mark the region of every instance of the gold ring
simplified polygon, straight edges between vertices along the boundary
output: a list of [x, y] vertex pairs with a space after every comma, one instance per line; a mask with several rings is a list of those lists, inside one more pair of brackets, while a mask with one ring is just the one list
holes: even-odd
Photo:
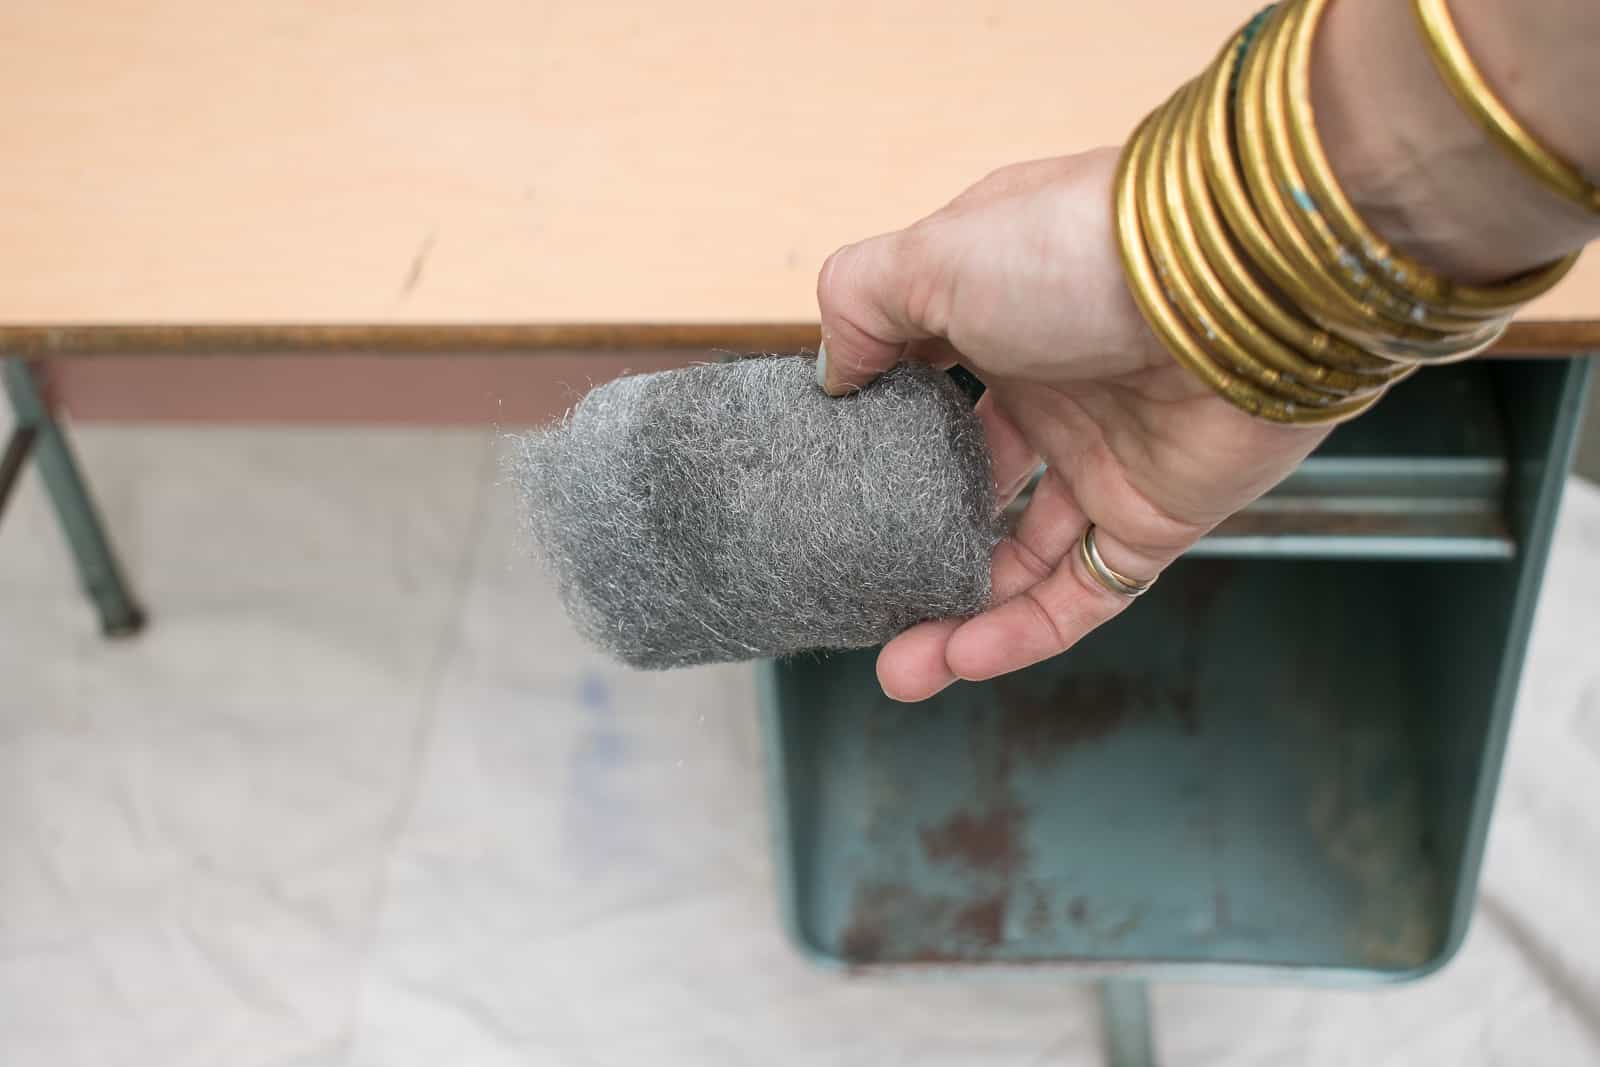
[[1152, 586], [1156, 579], [1139, 580], [1128, 577], [1110, 568], [1104, 561], [1098, 549], [1095, 538], [1095, 525], [1090, 522], [1080, 540], [1080, 553], [1087, 568], [1098, 584], [1113, 594], [1131, 599], [1140, 596]]

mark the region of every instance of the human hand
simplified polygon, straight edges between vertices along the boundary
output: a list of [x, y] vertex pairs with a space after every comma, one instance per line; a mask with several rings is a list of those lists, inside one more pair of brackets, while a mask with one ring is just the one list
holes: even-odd
[[1099, 586], [1074, 549], [1089, 522], [1108, 567], [1140, 580], [1157, 574], [1212, 527], [1287, 476], [1326, 435], [1328, 427], [1287, 426], [1255, 419], [1228, 404], [1175, 362], [1147, 328], [1124, 283], [1110, 214], [1116, 150], [1104, 150], [1011, 166], [992, 174], [934, 214], [906, 229], [843, 248], [825, 262], [818, 284], [825, 358], [818, 361], [826, 390], [836, 396], [860, 387], [904, 358], [965, 365], [988, 386], [977, 408], [993, 454], [995, 478], [1002, 505], [1020, 493], [1042, 460], [1048, 468], [1016, 528], [994, 553], [992, 608], [973, 618], [926, 621], [893, 639], [878, 657], [878, 678], [888, 696], [921, 701], [959, 679], [989, 679], [1061, 653], [1131, 602]]

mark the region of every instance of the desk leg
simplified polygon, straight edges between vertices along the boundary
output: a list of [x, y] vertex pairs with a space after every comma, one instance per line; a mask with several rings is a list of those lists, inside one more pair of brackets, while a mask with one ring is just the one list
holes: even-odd
[[71, 547], [82, 585], [97, 609], [106, 636], [128, 636], [140, 631], [146, 618], [130, 592], [118, 566], [98, 514], [63, 431], [53, 417], [26, 362], [16, 359], [0, 361], [0, 371], [15, 414], [15, 428], [0, 467], [0, 484], [0, 507], [22, 464], [31, 449], [65, 535]]
[[0, 518], [4, 515], [5, 507], [35, 442], [38, 433], [32, 428], [18, 424], [14, 426], [4, 452], [0, 457]]
[[1144, 981], [1125, 979], [1110, 979], [1101, 982], [1101, 996], [1108, 1064], [1112, 1067], [1155, 1067], [1155, 1057], [1147, 985]]

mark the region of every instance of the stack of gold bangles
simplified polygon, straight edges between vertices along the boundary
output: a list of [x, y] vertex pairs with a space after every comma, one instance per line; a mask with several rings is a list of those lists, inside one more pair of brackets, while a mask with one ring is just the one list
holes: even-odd
[[[1395, 250], [1362, 220], [1336, 181], [1315, 129], [1309, 74], [1312, 40], [1328, 0], [1287, 0], [1257, 16], [1231, 39], [1208, 69], [1145, 119], [1123, 150], [1114, 194], [1119, 246], [1129, 285], [1147, 321], [1175, 358], [1229, 401], [1254, 415], [1283, 423], [1318, 423], [1344, 419], [1370, 407], [1389, 385], [1421, 365], [1463, 359], [1493, 344], [1519, 307], [1561, 280], [1576, 255], [1489, 287], [1457, 284]], [[1491, 101], [1487, 110], [1468, 108], [1481, 121], [1490, 112], [1542, 152], [1491, 95], [1455, 35], [1443, 0], [1414, 0], [1434, 61], [1458, 98]]]

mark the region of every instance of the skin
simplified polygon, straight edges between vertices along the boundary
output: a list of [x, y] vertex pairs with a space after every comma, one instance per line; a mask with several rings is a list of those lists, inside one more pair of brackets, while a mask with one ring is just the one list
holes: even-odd
[[[1231, 406], [1175, 363], [1147, 328], [1125, 287], [1110, 215], [1116, 149], [1013, 165], [991, 174], [929, 217], [899, 231], [842, 248], [826, 261], [817, 283], [823, 339], [822, 385], [832, 396], [849, 393], [903, 359], [964, 364], [989, 386], [977, 409], [993, 451], [995, 477], [1003, 501], [1015, 497], [1042, 460], [1049, 468], [1016, 528], [993, 556], [994, 606], [976, 618], [924, 622], [891, 641], [880, 654], [877, 676], [890, 698], [921, 701], [959, 679], [986, 680], [1061, 653], [1132, 603], [1103, 589], [1086, 570], [1075, 549], [1089, 521], [1107, 565], [1137, 579], [1155, 576], [1211, 528], [1285, 478], [1329, 432], [1258, 421]], [[1312, 86], [1319, 131], [1341, 184], [1366, 219], [1398, 247], [1452, 277], [1476, 283], [1515, 274], [1581, 247], [1600, 232], [1600, 220], [1561, 200], [1523, 173], [1487, 139], [1438, 80], [1407, 4], [1398, 0], [1335, 0], [1328, 9], [1313, 55]], [[1467, 45], [1501, 97], [1544, 141], [1592, 175], [1600, 174], [1600, 129], [1584, 106], [1600, 94], [1600, 5], [1580, 0], [1453, 0], [1452, 9]]]

